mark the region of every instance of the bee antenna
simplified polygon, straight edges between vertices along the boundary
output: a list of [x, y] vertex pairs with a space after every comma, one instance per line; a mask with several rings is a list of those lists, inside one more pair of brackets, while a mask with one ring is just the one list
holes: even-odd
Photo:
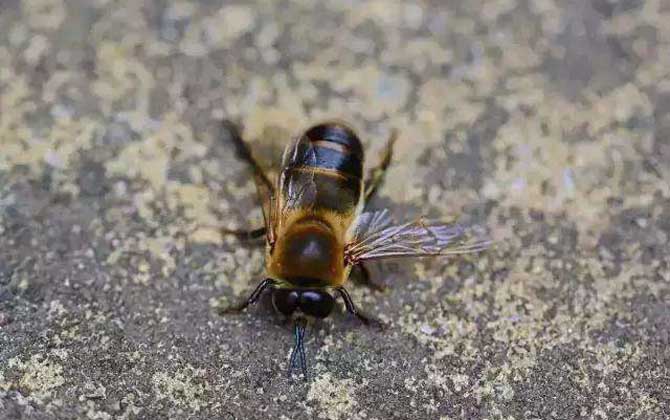
[[304, 318], [299, 318], [295, 320], [294, 329], [294, 338], [295, 344], [291, 354], [290, 363], [288, 374], [290, 378], [293, 368], [297, 366], [298, 358], [300, 361], [300, 366], [303, 372], [304, 378], [307, 379], [306, 357], [304, 347], [304, 338], [307, 322]]

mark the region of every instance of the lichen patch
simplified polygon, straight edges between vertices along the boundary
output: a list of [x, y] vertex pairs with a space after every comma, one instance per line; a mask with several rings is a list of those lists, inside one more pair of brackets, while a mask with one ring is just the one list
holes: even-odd
[[200, 411], [207, 403], [205, 398], [205, 394], [209, 388], [208, 384], [202, 380], [205, 370], [197, 369], [190, 365], [185, 366], [187, 367], [177, 369], [171, 372], [163, 371], [156, 372], [152, 377], [153, 390], [158, 400], [167, 400], [172, 404], [182, 407], [186, 407], [196, 412]]
[[33, 355], [25, 362], [18, 357], [9, 360], [8, 367], [13, 370], [17, 370], [21, 375], [16, 385], [20, 389], [24, 390], [29, 394], [29, 398], [34, 401], [39, 403], [43, 403], [51, 398], [56, 390], [61, 386], [65, 384], [65, 379], [63, 375], [63, 365], [52, 358], [46, 355], [38, 353]]
[[355, 392], [359, 387], [350, 379], [337, 379], [330, 373], [325, 373], [314, 379], [306, 396], [308, 401], [314, 401], [319, 407], [318, 417], [330, 420], [361, 418], [357, 415], [356, 408], [358, 404], [355, 399]]

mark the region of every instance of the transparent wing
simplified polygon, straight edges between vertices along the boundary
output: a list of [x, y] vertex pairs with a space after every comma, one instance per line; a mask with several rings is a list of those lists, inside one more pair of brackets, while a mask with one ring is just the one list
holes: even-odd
[[287, 147], [284, 153], [282, 161], [282, 169], [280, 177], [280, 190], [279, 195], [281, 199], [280, 208], [280, 215], [292, 209], [305, 208], [311, 206], [316, 201], [317, 187], [314, 178], [314, 167], [317, 159], [315, 151], [309, 142], [303, 138], [299, 138]]
[[269, 243], [274, 243], [275, 237], [275, 227], [276, 217], [274, 213], [275, 201], [276, 199], [272, 185], [267, 178], [258, 174], [254, 174], [254, 179], [256, 186], [258, 195], [261, 202], [266, 232], [266, 238]]
[[450, 224], [436, 220], [420, 219], [402, 224], [394, 224], [387, 209], [363, 213], [359, 218], [354, 234], [353, 240], [345, 247], [345, 257], [348, 264], [356, 264], [366, 260], [397, 257], [443, 256], [476, 252], [485, 249], [492, 244], [492, 240], [487, 237], [475, 227], [458, 224]]

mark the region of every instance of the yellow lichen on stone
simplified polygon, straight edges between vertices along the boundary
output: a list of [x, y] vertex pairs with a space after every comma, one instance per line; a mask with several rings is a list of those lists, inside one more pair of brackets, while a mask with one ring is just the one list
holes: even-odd
[[[140, 246], [167, 264], [163, 268], [164, 276], [173, 271], [176, 263], [169, 252], [176, 247], [180, 249], [182, 240], [176, 234], [180, 232], [185, 233], [186, 224], [206, 228], [218, 225], [218, 218], [210, 209], [214, 207], [210, 197], [210, 190], [201, 184], [187, 183], [171, 180], [168, 173], [171, 166], [192, 159], [203, 159], [208, 150], [206, 145], [196, 140], [190, 126], [181, 122], [175, 114], [165, 115], [160, 125], [143, 140], [127, 144], [117, 157], [105, 163], [108, 174], [126, 177], [138, 182], [146, 182], [148, 186], [131, 197], [141, 217], [148, 223], [154, 225], [157, 217], [155, 204], [157, 201], [167, 204], [167, 208], [173, 212], [184, 210], [183, 225], [176, 223], [166, 229], [172, 232], [170, 236], [164, 237], [160, 235], [147, 239], [147, 243]], [[132, 249], [131, 245], [125, 244], [125, 249]], [[204, 236], [200, 235], [197, 239], [202, 240]], [[212, 238], [216, 241], [221, 239]]]
[[261, 246], [253, 249], [237, 246], [233, 252], [227, 253], [218, 253], [215, 258], [209, 261], [201, 268], [202, 273], [213, 277], [215, 287], [222, 287], [226, 286], [231, 288], [235, 297], [239, 297], [248, 292], [262, 279], [262, 274], [264, 267], [264, 250]]
[[58, 29], [65, 20], [67, 12], [66, 3], [64, 0], [31, 0], [23, 9], [27, 21], [32, 28], [42, 30], [53, 30]]
[[361, 418], [355, 410], [358, 405], [354, 397], [356, 391], [360, 386], [356, 385], [351, 379], [337, 379], [330, 373], [325, 373], [314, 379], [307, 394], [307, 400], [316, 402], [319, 407], [318, 417], [330, 420], [349, 419]]
[[4, 373], [3, 371], [0, 371], [0, 390], [4, 391], [8, 391], [12, 385], [11, 383], [5, 382]]
[[380, 71], [378, 67], [368, 63], [364, 67], [341, 71], [338, 78], [333, 81], [333, 87], [336, 91], [347, 95], [348, 106], [355, 112], [375, 120], [392, 115], [401, 110], [406, 104], [410, 91], [410, 85], [408, 80], [402, 73], [394, 74]]
[[[250, 7], [242, 5], [228, 5], [220, 8], [216, 13], [195, 21], [189, 25], [183, 39], [180, 44], [180, 50], [188, 56], [199, 57], [207, 55], [213, 50], [230, 47], [234, 41], [244, 34], [252, 30], [255, 19], [254, 11]], [[178, 10], [182, 16], [193, 12], [185, 7], [172, 10]]]
[[[96, 67], [99, 71], [99, 76], [91, 85], [92, 92], [101, 99], [99, 104], [105, 114], [110, 115], [114, 107], [118, 107], [122, 101], [126, 109], [122, 109], [120, 114], [126, 118], [133, 128], [140, 129], [147, 123], [149, 108], [149, 94], [155, 83], [155, 78], [143, 63], [132, 54], [133, 43], [128, 45], [116, 42], [104, 41], [97, 46], [96, 55]], [[130, 97], [134, 100], [134, 104], [126, 103]]]
[[64, 384], [65, 380], [63, 376], [63, 368], [61, 364], [56, 362], [49, 357], [42, 354], [33, 354], [28, 361], [24, 362], [17, 358], [10, 359], [8, 365], [10, 369], [15, 368], [23, 373], [17, 384], [21, 388], [26, 390], [29, 394], [31, 400], [42, 403], [47, 399], [51, 397], [54, 390]]
[[[615, 128], [610, 127], [623, 123], [635, 115], [650, 116], [652, 112], [648, 97], [631, 85], [627, 85], [604, 96], [591, 95], [587, 103], [581, 104], [581, 111], [576, 111], [574, 106], [557, 97], [543, 97], [543, 102], [535, 104], [536, 115], [530, 116], [515, 111], [498, 132], [494, 146], [499, 153], [495, 163], [496, 172], [486, 179], [482, 193], [488, 198], [496, 199], [508, 206], [535, 207], [554, 213], [568, 210], [583, 231], [596, 231], [608, 222], [605, 210], [608, 197], [625, 194], [622, 156], [640, 162], [643, 158], [639, 150], [650, 150], [653, 137], [650, 131], [636, 131], [621, 127]], [[593, 136], [599, 137], [599, 142], [581, 142], [572, 145], [563, 138], [576, 131], [581, 127], [587, 127]], [[646, 195], [650, 200], [657, 186], [649, 183], [638, 194]], [[610, 172], [608, 186], [599, 185], [604, 174]]]
[[0, 155], [0, 170], [6, 171], [18, 165], [26, 165], [32, 172], [37, 173], [41, 163], [49, 147], [47, 139], [34, 139], [32, 130], [22, 123], [36, 107], [35, 103], [31, 100], [32, 92], [25, 77], [19, 75], [14, 72], [10, 65], [5, 68], [0, 70], [0, 114], [0, 148], [4, 151]]
[[141, 141], [128, 144], [116, 158], [106, 163], [107, 170], [112, 175], [124, 176], [130, 178], [137, 178], [147, 181], [154, 192], [158, 193], [165, 187], [168, 181], [168, 170], [175, 155], [174, 161], [184, 160], [193, 157], [203, 157], [207, 150], [205, 146], [195, 141], [191, 128], [180, 121], [173, 114], [165, 117], [158, 129]]
[[197, 369], [189, 364], [186, 367], [169, 372], [156, 372], [152, 377], [153, 390], [158, 400], [167, 400], [171, 403], [181, 407], [185, 407], [195, 412], [199, 412], [204, 407], [208, 404], [204, 397], [210, 386], [202, 378], [206, 372], [202, 369]]

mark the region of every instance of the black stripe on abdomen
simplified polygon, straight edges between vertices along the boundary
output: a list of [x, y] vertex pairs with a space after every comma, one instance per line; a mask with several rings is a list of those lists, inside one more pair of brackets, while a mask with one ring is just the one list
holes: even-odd
[[363, 166], [362, 161], [358, 155], [352, 153], [348, 153], [340, 148], [332, 148], [325, 140], [321, 140], [312, 143], [308, 142], [303, 142], [298, 145], [297, 153], [292, 158], [285, 168], [316, 168], [335, 171], [342, 175], [360, 180], [362, 178]]
[[332, 169], [344, 174], [362, 179], [363, 165], [363, 149], [360, 141], [352, 129], [343, 124], [337, 123], [325, 123], [314, 126], [306, 131], [303, 138], [306, 139], [310, 149], [302, 163], [305, 166], [311, 166], [326, 169]]
[[310, 153], [303, 162], [299, 162], [305, 167], [313, 167], [334, 170], [342, 174], [357, 178], [362, 178], [362, 163], [359, 157], [353, 154], [344, 152], [324, 146], [316, 145], [312, 144]]
[[362, 181], [358, 177], [345, 176], [327, 171], [312, 171], [306, 167], [288, 169], [284, 172], [282, 191], [286, 192], [295, 191], [296, 195], [292, 197], [288, 196], [284, 197], [292, 208], [304, 208], [329, 209], [341, 213], [347, 213], [353, 211], [361, 198]]
[[312, 127], [305, 132], [304, 136], [312, 143], [319, 142], [329, 142], [341, 146], [348, 153], [355, 155], [361, 162], [363, 159], [363, 149], [359, 138], [351, 128], [341, 123], [324, 123]]
[[290, 153], [289, 159], [284, 165], [282, 190], [289, 195], [292, 191], [295, 197], [284, 197], [291, 207], [306, 207], [325, 208], [344, 213], [350, 212], [356, 208], [361, 197], [363, 168], [363, 150], [359, 139], [348, 126], [338, 123], [324, 123], [308, 129]]

